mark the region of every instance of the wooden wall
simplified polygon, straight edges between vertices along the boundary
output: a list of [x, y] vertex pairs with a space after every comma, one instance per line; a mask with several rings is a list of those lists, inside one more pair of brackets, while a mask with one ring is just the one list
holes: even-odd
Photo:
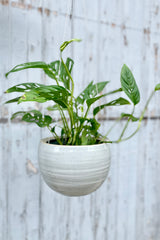
[[[37, 151], [40, 138], [48, 135], [47, 130], [41, 130], [36, 126], [15, 121], [11, 124], [10, 117], [13, 112], [21, 109], [42, 108], [39, 104], [3, 105], [9, 96], [5, 95], [4, 91], [10, 86], [23, 82], [32, 81], [44, 83], [49, 81], [40, 70], [30, 70], [10, 75], [9, 79], [5, 79], [4, 74], [15, 65], [24, 62], [42, 60], [48, 62], [57, 59], [59, 53], [58, 48], [63, 41], [74, 37], [83, 39], [82, 43], [75, 43], [65, 52], [75, 59], [74, 75], [76, 86], [76, 94], [84, 88], [91, 80], [98, 81], [110, 80], [109, 90], [120, 86], [119, 78], [122, 65], [126, 63], [133, 71], [141, 92], [141, 103], [136, 113], [138, 115], [155, 84], [160, 82], [160, 0], [128, 0], [80, 0], [47, 0], [0, 0], [0, 240], [160, 240], [160, 234], [160, 103], [160, 94], [156, 94], [149, 107], [141, 130], [134, 138], [127, 142], [111, 145], [112, 163], [108, 178], [100, 189], [88, 196], [76, 198], [65, 197], [50, 190], [43, 181], [39, 172]], [[118, 109], [115, 107], [102, 111], [99, 117], [102, 123], [101, 131], [105, 132], [112, 123], [125, 108]], [[123, 121], [109, 138], [115, 139], [118, 135], [119, 127], [123, 126]]]

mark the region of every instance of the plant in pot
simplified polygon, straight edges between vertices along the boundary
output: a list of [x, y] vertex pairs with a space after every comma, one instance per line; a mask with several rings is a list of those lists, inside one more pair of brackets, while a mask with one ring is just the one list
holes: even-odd
[[[11, 119], [18, 117], [23, 121], [37, 124], [40, 128], [47, 127], [52, 136], [41, 140], [39, 146], [39, 163], [41, 172], [46, 183], [54, 190], [68, 196], [80, 196], [88, 194], [96, 190], [103, 183], [107, 176], [110, 165], [110, 156], [109, 143], [118, 143], [127, 140], [136, 134], [139, 129], [146, 110], [149, 103], [155, 92], [160, 89], [160, 84], [157, 84], [150, 96], [139, 118], [134, 116], [135, 106], [140, 102], [140, 93], [132, 72], [126, 65], [123, 65], [120, 78], [121, 87], [112, 91], [102, 94], [102, 91], [109, 82], [108, 81], [95, 83], [91, 82], [78, 96], [74, 97], [74, 82], [72, 76], [72, 70], [74, 62], [71, 58], [67, 58], [64, 62], [62, 54], [67, 45], [75, 41], [81, 41], [78, 39], [73, 39], [63, 43], [60, 47], [60, 59], [48, 64], [44, 62], [31, 62], [18, 65], [6, 74], [6, 78], [11, 73], [17, 72], [25, 69], [34, 68], [38, 68], [43, 69], [44, 73], [55, 81], [50, 85], [45, 85], [37, 83], [29, 82], [16, 85], [8, 89], [6, 93], [16, 92], [22, 94], [21, 95], [6, 102], [7, 103], [37, 102], [42, 103], [49, 101], [53, 104], [46, 109], [51, 112], [51, 115], [43, 115], [39, 110], [24, 111], [20, 111], [13, 114]], [[105, 135], [99, 133], [100, 124], [96, 118], [97, 113], [106, 107], [113, 106], [129, 105], [133, 104], [133, 109], [131, 113], [122, 113], [115, 123], [125, 118], [126, 122], [118, 139], [113, 141], [107, 138], [115, 124], [111, 127]], [[123, 91], [127, 95], [127, 99], [121, 97], [115, 98], [111, 101], [101, 105], [95, 105], [99, 99], [109, 95], [116, 95]], [[130, 122], [135, 122], [136, 120], [138, 123], [137, 129], [128, 137], [124, 137], [125, 132]], [[52, 116], [58, 111], [60, 115], [60, 121], [55, 122]], [[92, 111], [92, 117], [88, 114]]]

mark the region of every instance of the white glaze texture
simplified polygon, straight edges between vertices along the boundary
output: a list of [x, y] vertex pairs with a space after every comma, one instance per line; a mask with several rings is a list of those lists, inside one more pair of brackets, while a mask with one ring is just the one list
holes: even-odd
[[109, 144], [101, 144], [85, 146], [63, 146], [45, 143], [52, 138], [45, 138], [40, 141], [39, 148], [39, 163], [41, 172], [44, 179], [48, 186], [52, 189], [64, 195], [71, 196], [81, 196], [86, 195], [98, 189], [107, 177], [110, 165], [110, 153]]

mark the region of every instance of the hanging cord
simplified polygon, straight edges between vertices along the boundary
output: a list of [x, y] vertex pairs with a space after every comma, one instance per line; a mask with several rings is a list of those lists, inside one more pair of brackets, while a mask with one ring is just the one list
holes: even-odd
[[66, 37], [67, 24], [68, 18], [69, 20], [72, 13], [72, 0], [68, 0], [67, 5], [67, 9], [65, 19], [64, 29], [63, 34], [63, 38], [62, 36], [63, 43], [66, 39], [65, 40]]

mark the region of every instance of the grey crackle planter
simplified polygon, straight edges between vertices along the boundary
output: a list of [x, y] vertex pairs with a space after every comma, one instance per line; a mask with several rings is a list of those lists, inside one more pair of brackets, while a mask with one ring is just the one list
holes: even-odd
[[99, 188], [107, 177], [110, 165], [110, 153], [109, 144], [104, 143], [100, 144], [92, 145], [74, 146], [70, 146], [50, 144], [49, 141], [54, 138], [45, 138], [40, 141], [39, 148], [39, 160], [40, 170], [45, 181], [50, 188], [64, 195], [71, 196], [81, 196], [89, 194]]

